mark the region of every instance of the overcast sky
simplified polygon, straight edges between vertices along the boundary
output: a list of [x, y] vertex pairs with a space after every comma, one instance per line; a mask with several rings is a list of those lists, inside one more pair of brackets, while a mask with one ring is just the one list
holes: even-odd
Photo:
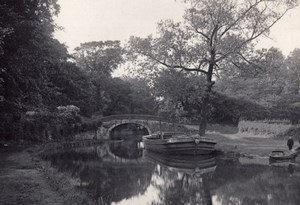
[[[77, 46], [84, 42], [93, 41], [118, 40], [124, 41], [133, 35], [143, 37], [156, 32], [156, 24], [159, 20], [169, 18], [180, 21], [184, 10], [184, 5], [174, 0], [57, 0], [61, 7], [61, 11], [59, 15], [56, 19], [56, 23], [64, 28], [64, 30], [55, 32], [55, 37], [68, 46], [70, 53]], [[261, 40], [259, 47], [264, 47], [268, 48], [272, 46], [280, 48], [286, 56], [295, 48], [300, 48], [300, 7], [291, 11], [272, 28], [271, 33], [272, 40], [269, 39]]]

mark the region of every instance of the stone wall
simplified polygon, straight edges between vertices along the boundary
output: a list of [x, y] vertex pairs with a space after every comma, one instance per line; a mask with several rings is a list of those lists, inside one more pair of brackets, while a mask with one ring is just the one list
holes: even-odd
[[150, 134], [158, 132], [188, 132], [188, 129], [183, 125], [178, 124], [174, 123], [163, 122], [148, 120], [140, 120], [132, 119], [126, 120], [122, 119], [124, 120], [116, 120], [108, 121], [104, 123], [98, 128], [97, 133], [97, 139], [101, 139], [105, 140], [109, 139], [110, 131], [119, 126], [119, 125], [126, 124], [130, 123], [137, 124], [144, 126], [148, 131]]

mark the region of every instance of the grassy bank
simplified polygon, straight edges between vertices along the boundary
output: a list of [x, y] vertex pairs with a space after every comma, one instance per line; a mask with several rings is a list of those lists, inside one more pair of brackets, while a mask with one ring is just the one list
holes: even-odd
[[286, 145], [286, 141], [284, 140], [279, 139], [267, 138], [264, 136], [257, 136], [241, 134], [237, 133], [238, 134], [224, 134], [212, 133], [208, 133], [207, 136], [212, 138], [216, 140], [217, 142], [216, 149], [221, 152], [233, 152], [231, 151], [238, 153], [242, 155], [251, 155], [268, 156], [273, 150], [277, 149], [284, 150], [288, 150], [288, 147]]
[[[262, 134], [258, 133], [255, 134], [251, 132], [239, 132], [238, 127], [236, 126], [224, 125], [214, 124], [212, 125], [208, 125], [207, 131], [206, 135], [216, 140], [217, 142], [216, 149], [220, 152], [231, 152], [233, 151], [241, 154], [242, 155], [251, 155], [268, 156], [274, 149], [286, 150], [288, 149], [285, 138], [274, 137], [273, 135]], [[192, 132], [197, 132], [198, 128], [198, 125], [188, 125], [187, 128]], [[297, 139], [295, 138], [295, 147], [300, 146], [300, 144], [296, 141]]]
[[4, 205], [13, 204], [21, 204], [25, 205], [38, 204], [51, 205], [56, 204], [73, 205], [92, 204], [92, 202], [86, 194], [78, 191], [70, 182], [70, 177], [65, 175], [64, 173], [59, 173], [58, 171], [51, 167], [49, 163], [43, 161], [39, 158], [39, 154], [43, 147], [34, 145], [26, 148], [22, 147], [12, 149], [11, 147], [1, 148], [0, 163], [0, 204]]
[[289, 139], [287, 138], [292, 137], [296, 140], [300, 139], [299, 138], [300, 132], [300, 125], [296, 125], [292, 124], [287, 120], [273, 120], [255, 121], [241, 120], [238, 125], [238, 129], [239, 133], [247, 133], [255, 135], [264, 135], [278, 139]]

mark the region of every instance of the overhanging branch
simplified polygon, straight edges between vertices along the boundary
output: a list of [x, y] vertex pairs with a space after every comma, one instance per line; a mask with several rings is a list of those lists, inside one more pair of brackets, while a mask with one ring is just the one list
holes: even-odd
[[169, 64], [164, 61], [162, 61], [152, 56], [147, 55], [149, 56], [148, 57], [162, 65], [169, 68], [181, 69], [187, 71], [192, 72], [190, 71], [200, 72], [206, 74], [208, 73], [204, 70], [200, 69], [201, 65], [202, 63], [203, 65], [202, 60], [199, 64], [198, 68], [191, 68], [178, 64], [180, 65], [173, 65]]

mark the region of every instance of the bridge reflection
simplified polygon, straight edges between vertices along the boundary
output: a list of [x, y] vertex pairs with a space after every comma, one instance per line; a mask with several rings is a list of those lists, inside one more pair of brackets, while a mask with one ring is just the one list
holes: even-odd
[[245, 205], [256, 204], [298, 204], [300, 197], [299, 193], [300, 171], [299, 164], [294, 165], [286, 164], [279, 167], [257, 162], [256, 157], [252, 160], [231, 152], [226, 155], [195, 157], [166, 156], [153, 153], [142, 152], [139, 142], [111, 141], [95, 145], [73, 149], [69, 148], [61, 149], [57, 152], [52, 152], [46, 157], [57, 170], [66, 174], [66, 178], [71, 177], [72, 182], [77, 185], [79, 189], [86, 191], [99, 204], [213, 204], [241, 204]]
[[143, 126], [139, 124], [133, 123], [129, 123], [125, 124], [122, 124], [118, 126], [114, 127], [115, 128], [111, 130], [110, 135], [110, 139], [113, 140], [122, 140], [120, 139], [127, 140], [140, 140], [142, 135], [148, 135], [149, 133], [147, 129]]
[[109, 151], [115, 156], [113, 157], [117, 157], [129, 159], [136, 159], [142, 157], [143, 153], [143, 149], [142, 142], [139, 140], [128, 140], [126, 141], [122, 141], [111, 143], [109, 145]]
[[144, 193], [146, 189], [150, 184], [152, 174], [154, 169], [154, 165], [146, 161], [142, 156], [142, 148], [140, 145], [139, 141], [127, 142], [110, 141], [97, 145], [72, 149], [59, 150], [59, 152], [52, 152], [45, 156], [45, 160], [50, 160], [52, 165], [62, 172], [71, 173], [67, 176], [72, 176], [72, 182], [80, 188], [86, 189], [92, 197], [98, 201], [98, 204], [110, 204], [114, 201], [119, 201], [126, 198]]

